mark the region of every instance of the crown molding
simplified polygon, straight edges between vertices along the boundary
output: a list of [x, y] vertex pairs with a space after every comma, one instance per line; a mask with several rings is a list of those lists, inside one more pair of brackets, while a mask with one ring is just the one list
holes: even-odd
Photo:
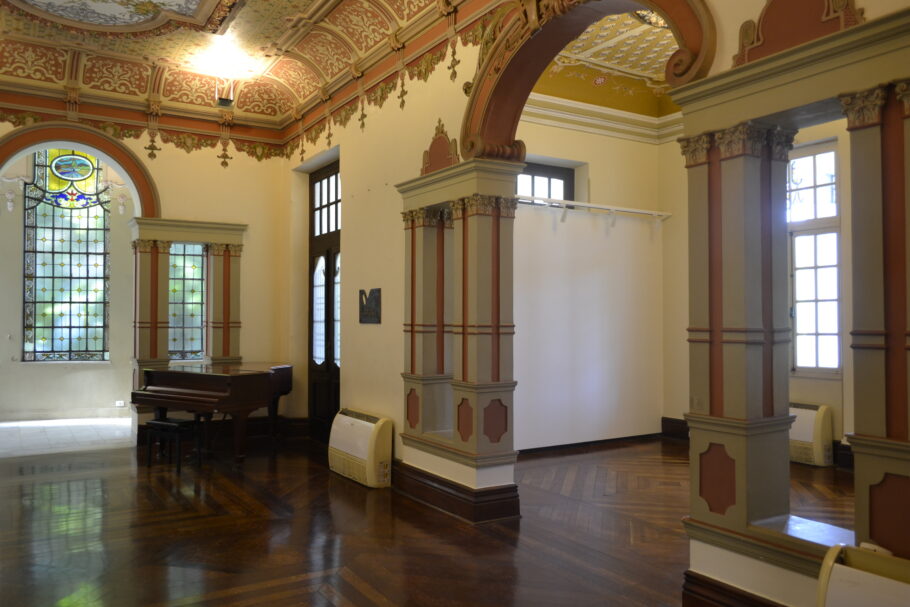
[[526, 104], [520, 120], [529, 123], [568, 129], [597, 135], [614, 137], [643, 143], [660, 144], [674, 141], [683, 133], [683, 122], [681, 112], [659, 117], [655, 117], [531, 92]]

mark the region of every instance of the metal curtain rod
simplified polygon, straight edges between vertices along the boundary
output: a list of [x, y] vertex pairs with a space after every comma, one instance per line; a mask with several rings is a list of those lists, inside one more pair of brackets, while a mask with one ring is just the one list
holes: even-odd
[[548, 206], [566, 209], [575, 208], [581, 208], [609, 213], [621, 213], [639, 215], [645, 215], [650, 217], [659, 218], [661, 222], [672, 216], [672, 213], [642, 209], [630, 208], [614, 206], [599, 205], [583, 202], [570, 201], [540, 197], [536, 197], [518, 196], [518, 203], [540, 206], [536, 201], [542, 201]]

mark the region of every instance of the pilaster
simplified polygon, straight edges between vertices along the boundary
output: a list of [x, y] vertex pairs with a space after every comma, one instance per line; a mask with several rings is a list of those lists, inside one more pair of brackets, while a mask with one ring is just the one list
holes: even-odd
[[910, 214], [910, 187], [910, 119], [910, 81], [904, 80], [840, 97], [850, 133], [852, 192], [854, 202], [852, 217], [853, 227], [854, 304], [852, 341], [855, 375], [855, 434], [848, 436], [854, 451], [857, 541], [871, 540], [891, 549], [899, 556], [910, 557], [910, 544], [903, 515], [896, 515], [895, 507], [906, 513], [910, 508], [910, 397], [908, 388], [910, 336]]
[[692, 478], [692, 518], [734, 530], [743, 530], [753, 520], [789, 514], [788, 444], [791, 419], [788, 415], [789, 340], [786, 208], [785, 185], [788, 153], [795, 133], [770, 126], [746, 122], [727, 129], [680, 140], [689, 174], [690, 324], [690, 458]]
[[[134, 296], [135, 306], [134, 329], [134, 362], [137, 369], [150, 368], [166, 368], [168, 364], [168, 273], [170, 242], [150, 239], [134, 239], [132, 243], [134, 258]], [[137, 373], [135, 379], [140, 379]]]
[[208, 271], [207, 282], [208, 301], [207, 306], [207, 334], [208, 352], [213, 363], [231, 363], [240, 362], [240, 289], [240, 259], [242, 251], [242, 244], [232, 244], [210, 243], [207, 248]]
[[[512, 272], [513, 224], [515, 212], [514, 177], [524, 165], [478, 159], [429, 174], [398, 186], [404, 198], [406, 294], [405, 298], [404, 399], [403, 459], [406, 464], [474, 489], [512, 484], [515, 455], [513, 444], [513, 359]], [[516, 493], [513, 514], [518, 514]], [[487, 191], [471, 189], [482, 184]]]

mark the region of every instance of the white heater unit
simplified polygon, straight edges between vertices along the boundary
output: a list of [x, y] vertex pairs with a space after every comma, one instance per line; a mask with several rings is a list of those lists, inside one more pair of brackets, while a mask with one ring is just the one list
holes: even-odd
[[789, 414], [797, 416], [790, 430], [790, 459], [796, 462], [819, 466], [833, 466], [832, 429], [832, 419], [830, 407], [826, 405], [818, 405], [790, 403]]
[[391, 483], [392, 420], [348, 409], [342, 409], [334, 418], [330, 435], [328, 455], [330, 469], [369, 487], [388, 487]]

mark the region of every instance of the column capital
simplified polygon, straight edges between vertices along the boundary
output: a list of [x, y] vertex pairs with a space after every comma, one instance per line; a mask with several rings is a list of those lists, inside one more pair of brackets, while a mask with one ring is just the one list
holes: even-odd
[[154, 240], [146, 239], [137, 239], [132, 241], [132, 247], [135, 252], [142, 253], [151, 253], [153, 248], [156, 246], [158, 241]]
[[493, 216], [498, 209], [500, 217], [513, 218], [517, 207], [517, 199], [513, 197], [507, 197], [488, 195], [476, 193], [468, 197], [464, 197], [452, 203], [451, 208], [455, 219], [459, 219], [474, 215]]
[[882, 108], [886, 100], [886, 89], [883, 85], [867, 90], [848, 94], [840, 95], [839, 99], [848, 121], [848, 130], [860, 129], [881, 124], [882, 114]]
[[715, 133], [715, 140], [720, 150], [720, 156], [722, 160], [745, 155], [756, 157], [761, 157], [763, 150], [768, 138], [768, 128], [749, 122], [745, 122], [732, 127]]
[[689, 168], [708, 163], [708, 152], [713, 141], [713, 135], [709, 133], [702, 134], [687, 138], [679, 138], [678, 141], [681, 147], [681, 153], [686, 157], [686, 167]]
[[225, 246], [230, 255], [238, 257], [242, 254], [243, 246], [242, 244], [227, 244]]
[[218, 243], [208, 243], [208, 251], [210, 255], [216, 255], [214, 256], [222, 255], [225, 251], [228, 245]]
[[171, 241], [160, 240], [156, 240], [155, 243], [159, 251], [169, 251], [172, 243]]
[[789, 162], [789, 152], [793, 147], [793, 142], [797, 131], [778, 127], [769, 132], [768, 139], [771, 150], [771, 159], [775, 161]]
[[904, 118], [910, 118], [910, 80], [903, 80], [895, 83], [895, 93], [897, 98], [903, 105]]

